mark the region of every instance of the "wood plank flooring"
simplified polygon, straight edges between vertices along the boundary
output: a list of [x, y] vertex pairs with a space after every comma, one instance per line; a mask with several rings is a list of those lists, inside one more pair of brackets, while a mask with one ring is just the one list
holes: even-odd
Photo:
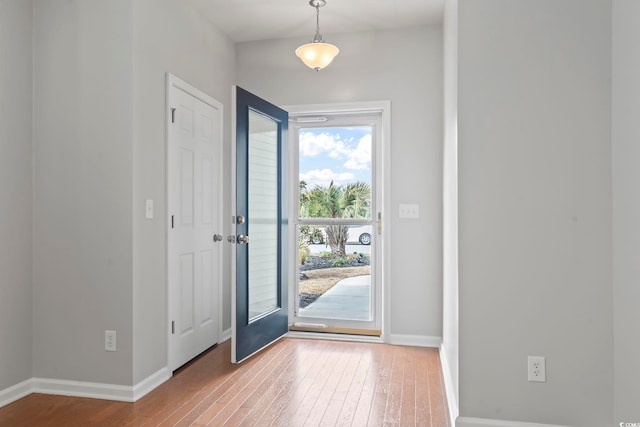
[[230, 340], [217, 346], [175, 372], [171, 379], [135, 403], [129, 403], [83, 398], [32, 394], [0, 409], [0, 426], [58, 427], [71, 426], [315, 426], [413, 426], [450, 427], [438, 352], [436, 349], [377, 344], [284, 338], [239, 366], [230, 364]]

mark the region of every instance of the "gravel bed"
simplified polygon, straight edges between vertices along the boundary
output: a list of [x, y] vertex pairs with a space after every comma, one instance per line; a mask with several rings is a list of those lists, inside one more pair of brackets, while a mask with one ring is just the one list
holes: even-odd
[[[303, 265], [299, 265], [299, 270], [304, 271], [317, 269], [324, 268], [328, 268], [337, 267], [334, 265], [335, 259], [331, 257], [310, 256]], [[369, 265], [370, 261], [369, 257], [362, 256], [358, 256], [355, 260], [346, 260], [347, 262], [342, 266], [346, 267], [351, 266], [360, 266]]]

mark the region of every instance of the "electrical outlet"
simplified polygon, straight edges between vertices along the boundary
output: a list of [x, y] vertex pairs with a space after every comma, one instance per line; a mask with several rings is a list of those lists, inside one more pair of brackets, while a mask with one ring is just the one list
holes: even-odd
[[110, 330], [105, 330], [105, 351], [116, 351], [116, 331]]
[[528, 356], [528, 381], [533, 382], [546, 382], [546, 370], [545, 357]]

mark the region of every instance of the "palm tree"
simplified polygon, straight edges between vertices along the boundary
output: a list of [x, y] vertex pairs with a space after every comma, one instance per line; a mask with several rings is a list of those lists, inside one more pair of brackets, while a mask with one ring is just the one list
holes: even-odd
[[299, 217], [302, 218], [308, 217], [307, 207], [308, 203], [308, 197], [307, 185], [306, 181], [302, 180], [299, 183]]
[[[338, 218], [345, 219], [370, 218], [371, 204], [371, 189], [369, 184], [362, 182], [349, 183], [345, 186], [335, 185], [332, 181], [328, 187], [315, 186], [311, 191], [307, 190], [306, 183], [300, 182], [300, 212], [301, 218]], [[348, 237], [348, 229], [346, 225], [330, 224], [325, 229], [327, 240], [333, 255], [338, 257], [345, 256], [345, 248]]]

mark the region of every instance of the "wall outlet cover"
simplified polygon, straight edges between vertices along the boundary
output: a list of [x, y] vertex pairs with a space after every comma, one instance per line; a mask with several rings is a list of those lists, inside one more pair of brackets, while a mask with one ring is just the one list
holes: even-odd
[[546, 366], [545, 357], [541, 356], [528, 356], [528, 381], [533, 382], [546, 382]]
[[110, 330], [105, 330], [105, 351], [113, 351], [115, 352], [117, 348], [116, 345], [116, 331]]

